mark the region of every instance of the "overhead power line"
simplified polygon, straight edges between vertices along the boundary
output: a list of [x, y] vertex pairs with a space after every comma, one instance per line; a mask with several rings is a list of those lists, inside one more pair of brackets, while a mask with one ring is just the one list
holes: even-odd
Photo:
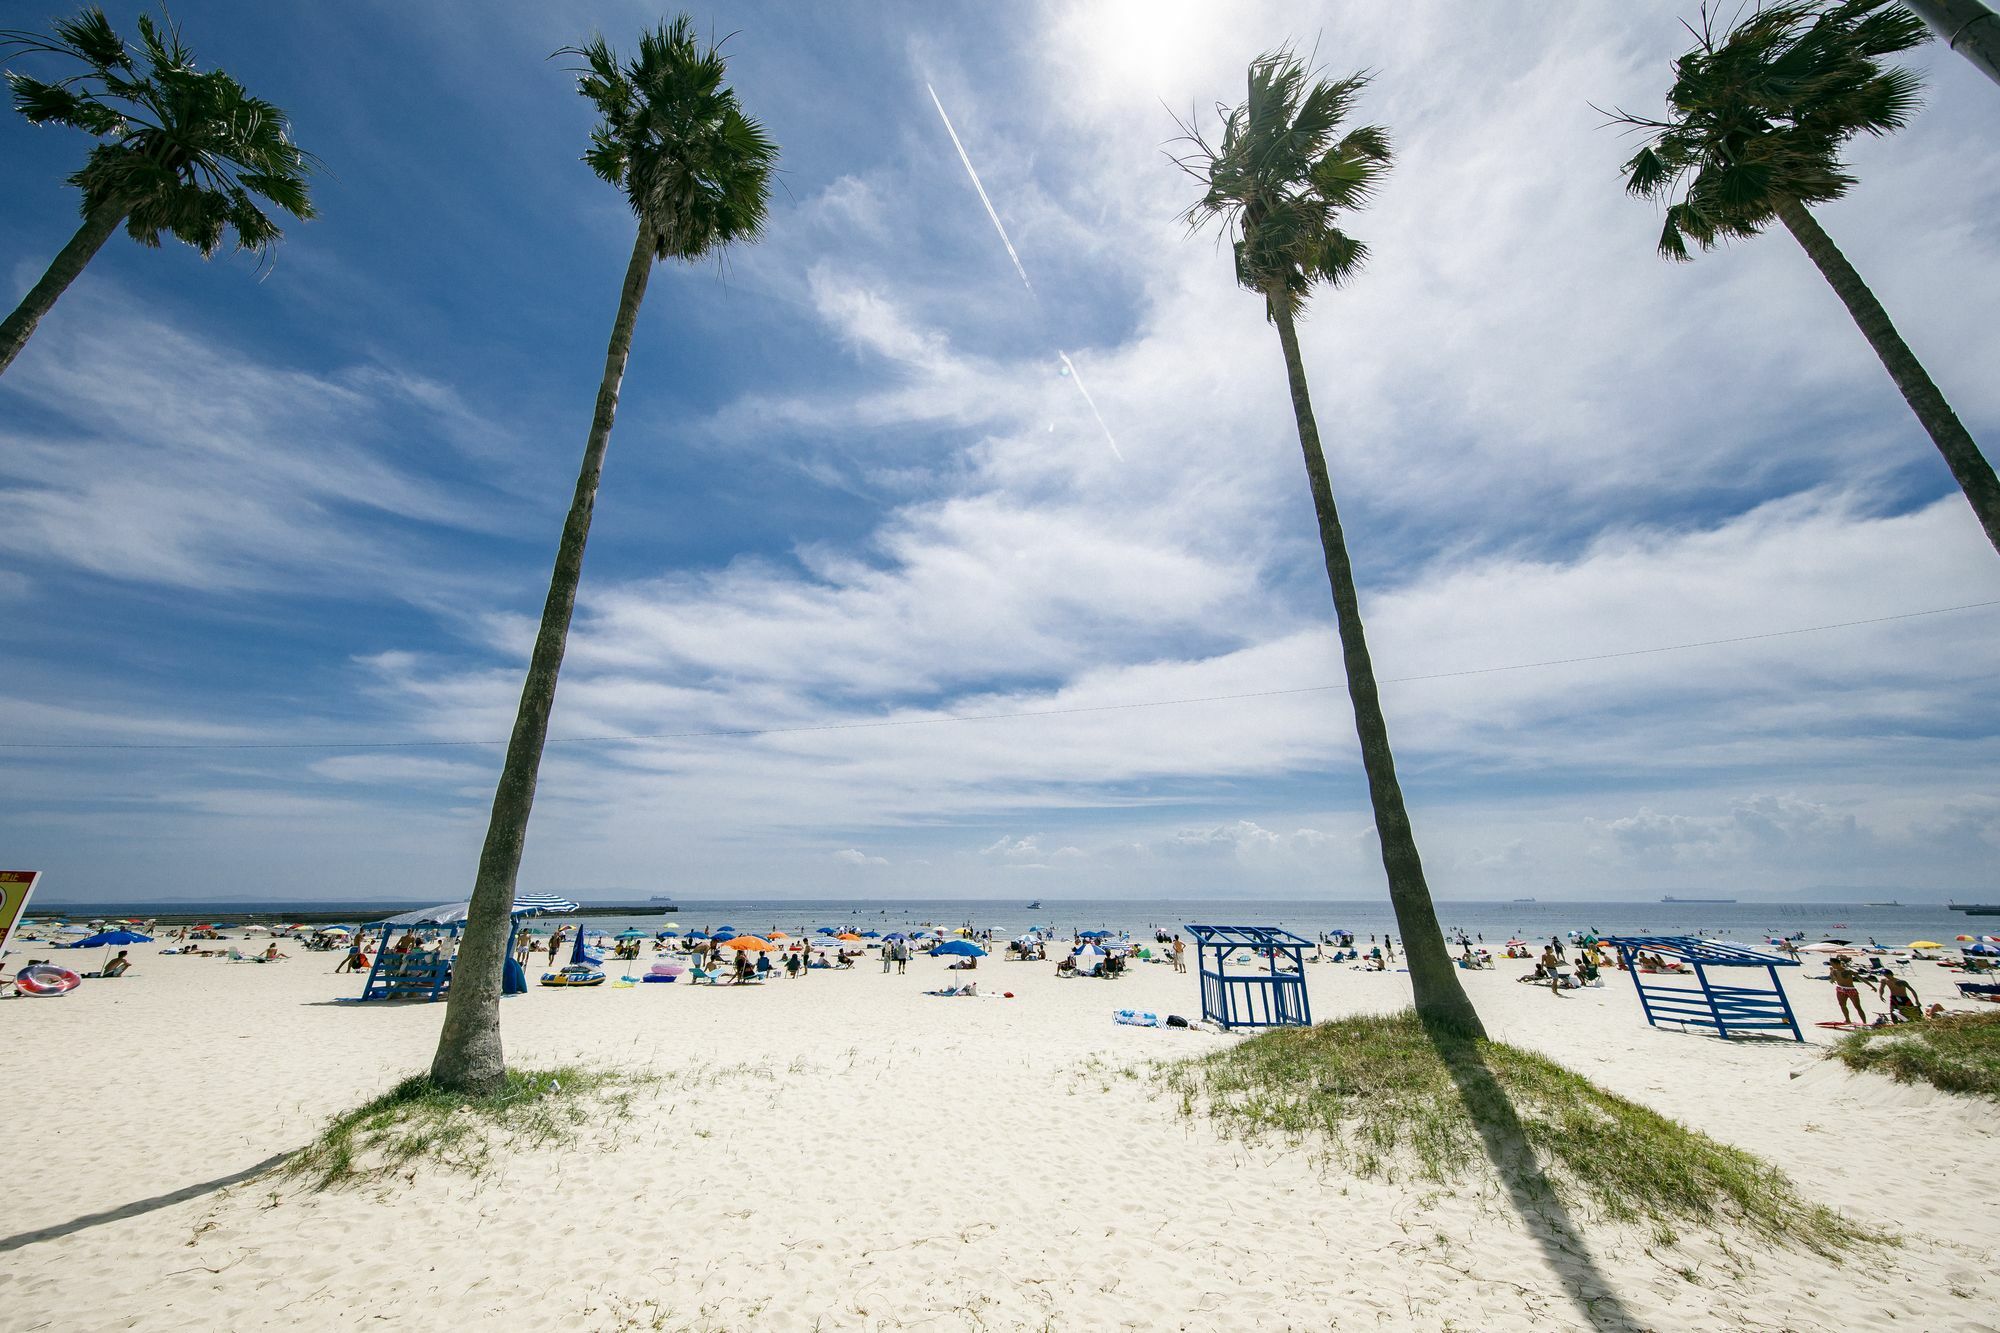
[[[784, 726], [548, 738], [547, 745], [601, 744], [638, 741], [745, 738], [780, 735], [1040, 718], [1260, 699], [1344, 689], [1342, 682], [1247, 692], [1014, 711]], [[1894, 622], [1999, 606], [1998, 599], [1847, 621], [1555, 659], [1436, 672], [1380, 679], [1378, 685], [1401, 684], [1541, 669], [1708, 648]], [[213, 751], [438, 749], [504, 746], [507, 738], [348, 741], [198, 742], [56, 742], [0, 741], [0, 749], [35, 750]]]

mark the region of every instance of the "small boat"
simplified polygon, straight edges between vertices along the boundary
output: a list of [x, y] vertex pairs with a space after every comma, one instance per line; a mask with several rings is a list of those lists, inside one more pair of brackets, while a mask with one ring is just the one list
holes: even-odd
[[1041, 900], [1036, 900], [1027, 904], [1025, 910], [1035, 910], [1040, 909], [1044, 906]]

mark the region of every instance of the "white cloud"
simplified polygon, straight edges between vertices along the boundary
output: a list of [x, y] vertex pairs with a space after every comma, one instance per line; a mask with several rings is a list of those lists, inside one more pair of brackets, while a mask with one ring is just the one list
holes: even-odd
[[845, 848], [832, 853], [832, 858], [843, 863], [856, 866], [871, 865], [888, 865], [887, 858], [869, 855], [855, 848]]

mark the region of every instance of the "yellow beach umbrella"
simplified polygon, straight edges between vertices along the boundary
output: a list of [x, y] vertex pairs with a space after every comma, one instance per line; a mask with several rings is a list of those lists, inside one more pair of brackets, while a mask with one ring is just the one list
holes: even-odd
[[1915, 948], [1934, 948], [1943, 947], [1938, 942], [1932, 941], [1921, 940], [1911, 942], [1908, 947]]

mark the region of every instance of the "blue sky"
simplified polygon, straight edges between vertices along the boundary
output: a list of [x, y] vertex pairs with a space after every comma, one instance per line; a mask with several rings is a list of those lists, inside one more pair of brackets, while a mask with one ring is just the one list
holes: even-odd
[[[1648, 896], [1692, 885], [1783, 896], [1986, 893], [2000, 837], [1995, 608], [1677, 652], [1421, 681], [1407, 678], [1762, 633], [2000, 599], [2000, 566], [1915, 421], [1806, 257], [1781, 233], [1674, 267], [1652, 256], [1657, 211], [1619, 191], [1624, 142], [1587, 103], [1657, 108], [1681, 39], [1673, 4], [1463, 6], [725, 5], [696, 16], [729, 39], [735, 85], [784, 150], [768, 236], [720, 264], [656, 272], [627, 375], [555, 720], [556, 736], [670, 736], [550, 747], [523, 884], [685, 896], [1372, 896], [1382, 883], [1343, 692], [1340, 670], [1276, 341], [1215, 243], [1176, 222], [1191, 188], [1165, 157], [1174, 116], [1239, 98], [1247, 59], [1290, 37], [1335, 70], [1376, 70], [1362, 113], [1391, 127], [1399, 162], [1377, 205], [1353, 223], [1375, 253], [1361, 280], [1315, 305], [1302, 340], [1352, 546], [1419, 841], [1440, 898]], [[578, 162], [592, 119], [551, 51], [599, 30], [628, 48], [658, 10], [493, 4], [475, 25], [447, 5], [267, 6], [184, 0], [173, 9], [199, 54], [286, 108], [329, 172], [270, 267], [112, 241], [0, 382], [0, 739], [236, 748], [0, 751], [0, 859], [46, 870], [51, 897], [455, 896], [468, 890], [500, 752], [492, 745], [365, 745], [504, 738], [576, 465], [631, 232], [628, 210]], [[1999, 432], [2000, 92], [1963, 61], [1928, 50], [1929, 104], [1906, 133], [1855, 147], [1859, 189], [1821, 214], [1989, 453]], [[0, 280], [17, 300], [76, 223], [69, 173], [85, 139], [1, 122]], [[1026, 292], [943, 131], [925, 84], [947, 107], [1035, 286]], [[1059, 363], [1069, 353], [1119, 444], [1116, 455]], [[1105, 705], [1255, 693], [1261, 697], [1133, 710]], [[1080, 709], [1057, 716], [953, 723], [940, 717]]]

